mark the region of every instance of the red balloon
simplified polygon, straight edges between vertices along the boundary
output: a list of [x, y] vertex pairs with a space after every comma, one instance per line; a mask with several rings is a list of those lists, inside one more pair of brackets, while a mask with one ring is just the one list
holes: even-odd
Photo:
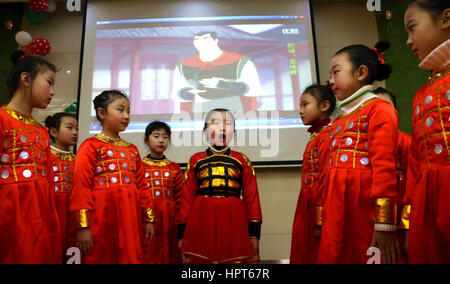
[[51, 51], [51, 47], [49, 42], [47, 39], [43, 38], [37, 38], [35, 39], [34, 39], [31, 45], [32, 45], [34, 51], [37, 55], [44, 56], [50, 52]]
[[30, 6], [33, 11], [36, 12], [41, 13], [39, 12], [44, 12], [47, 10], [48, 6], [48, 0], [30, 0], [29, 3]]
[[20, 50], [21, 50], [27, 54], [25, 55], [34, 55], [35, 53], [33, 48], [32, 43], [26, 46], [20, 46]]

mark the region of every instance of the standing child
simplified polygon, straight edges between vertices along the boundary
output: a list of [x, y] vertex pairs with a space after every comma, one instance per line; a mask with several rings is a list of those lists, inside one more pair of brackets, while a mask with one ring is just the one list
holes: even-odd
[[432, 75], [426, 84], [420, 88], [414, 97], [412, 123], [413, 128], [411, 149], [409, 159], [407, 187], [407, 202], [411, 204], [411, 209], [409, 239], [409, 263], [450, 263], [450, 198], [449, 186], [450, 182], [450, 37], [450, 2], [446, 0], [418, 0], [409, 5], [404, 17], [405, 27], [409, 35], [407, 44], [420, 61], [420, 68], [432, 71]]
[[14, 65], [8, 75], [7, 84], [12, 97], [9, 104], [0, 108], [0, 257], [0, 263], [61, 263], [61, 252], [59, 224], [53, 192], [53, 174], [51, 162], [49, 137], [46, 128], [37, 122], [31, 115], [33, 108], [45, 109], [51, 101], [54, 94], [55, 72], [55, 66], [40, 57], [34, 56], [26, 56], [22, 51], [17, 51], [11, 57]]
[[336, 103], [336, 99], [329, 87], [318, 85], [314, 85], [307, 88], [300, 98], [300, 115], [304, 124], [312, 126], [307, 130], [311, 134], [303, 156], [302, 185], [295, 214], [292, 235], [290, 263], [301, 264], [311, 264], [316, 263], [319, 244], [318, 236], [315, 236], [316, 230], [320, 230], [316, 226], [320, 224], [321, 214], [321, 208], [319, 204], [319, 181], [323, 181], [323, 176], [327, 164], [329, 152], [329, 130], [328, 126], [330, 122], [329, 116], [333, 113]]
[[69, 206], [73, 180], [73, 169], [75, 161], [75, 157], [70, 148], [77, 143], [78, 135], [78, 124], [76, 120], [71, 114], [62, 112], [47, 117], [45, 120], [45, 125], [49, 132], [50, 137], [54, 145], [51, 146], [52, 162], [52, 168], [54, 175], [54, 181], [55, 185], [54, 190], [55, 194], [56, 208], [59, 216], [62, 242], [62, 252], [64, 256], [68, 248], [75, 246], [75, 238], [76, 230], [73, 221], [73, 214], [69, 214]]
[[211, 146], [206, 151], [197, 153], [190, 158], [185, 175], [178, 222], [180, 243], [184, 263], [228, 263], [259, 262], [259, 241], [262, 217], [256, 178], [254, 170], [250, 161], [244, 154], [233, 151], [227, 146], [234, 134], [235, 124], [233, 115], [227, 109], [215, 109], [207, 113], [205, 122], [204, 131]]
[[372, 91], [372, 82], [387, 79], [392, 69], [384, 61], [381, 55], [390, 45], [385, 42], [379, 42], [374, 50], [362, 45], [347, 46], [336, 53], [330, 62], [330, 85], [337, 99], [341, 101], [339, 107], [343, 114], [333, 122], [330, 133], [331, 149], [327, 174], [327, 194], [324, 207], [322, 232], [318, 258], [318, 263], [367, 263], [370, 257], [366, 255], [370, 246], [379, 247], [383, 263], [394, 263], [400, 252], [396, 231], [396, 208], [397, 196], [396, 159], [398, 135], [398, 120], [396, 111], [392, 105], [378, 98]]
[[85, 257], [85, 263], [117, 263], [121, 264], [130, 263], [140, 263], [142, 259], [142, 248], [143, 226], [145, 222], [145, 236], [149, 242], [154, 234], [153, 226], [154, 216], [151, 207], [151, 198], [145, 182], [140, 156], [137, 147], [120, 138], [119, 133], [126, 129], [130, 120], [129, 112], [130, 108], [128, 99], [121, 91], [107, 90], [95, 97], [94, 106], [98, 120], [102, 123], [102, 132], [94, 137], [86, 139], [80, 147], [76, 157], [74, 173], [74, 185], [71, 199], [70, 210], [75, 211], [78, 226], [77, 239], [78, 246]]
[[146, 181], [151, 191], [151, 195], [153, 199], [153, 207], [155, 216], [158, 221], [155, 226], [156, 233], [145, 255], [144, 263], [155, 264], [177, 264], [181, 263], [181, 255], [178, 248], [177, 229], [175, 218], [177, 214], [177, 206], [181, 193], [183, 182], [183, 178], [180, 166], [176, 163], [169, 160], [165, 157], [164, 153], [169, 144], [171, 135], [171, 129], [166, 123], [159, 121], [154, 121], [148, 125], [145, 131], [144, 143], [150, 147], [150, 154], [142, 160]]
[[[398, 145], [396, 166], [397, 170], [397, 187], [400, 197], [398, 201], [397, 213], [398, 233], [401, 248], [405, 250], [403, 256], [407, 256], [407, 241], [409, 226], [409, 215], [408, 208], [411, 207], [407, 204], [401, 204], [405, 194], [407, 175], [408, 156], [411, 143], [411, 135], [399, 130], [398, 133]], [[379, 98], [392, 104], [397, 110], [397, 105], [395, 96], [385, 88], [379, 87], [373, 91]], [[405, 261], [408, 259], [405, 258], [400, 261]]]

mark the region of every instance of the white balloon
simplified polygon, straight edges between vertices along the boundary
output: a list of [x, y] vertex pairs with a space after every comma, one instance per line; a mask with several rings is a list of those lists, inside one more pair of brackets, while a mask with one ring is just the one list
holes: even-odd
[[26, 46], [30, 44], [31, 44], [32, 40], [33, 40], [30, 34], [24, 31], [19, 31], [15, 36], [15, 38], [18, 44], [22, 46]]
[[48, 2], [48, 7], [46, 11], [46, 12], [50, 13], [55, 11], [57, 8], [57, 6], [55, 2]]

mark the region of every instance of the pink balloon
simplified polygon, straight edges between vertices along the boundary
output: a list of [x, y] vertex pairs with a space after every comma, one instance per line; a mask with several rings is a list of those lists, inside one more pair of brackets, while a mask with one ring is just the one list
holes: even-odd
[[51, 46], [48, 40], [44, 38], [37, 38], [33, 40], [32, 45], [34, 51], [37, 55], [44, 56], [49, 53], [50, 53], [51, 49]]

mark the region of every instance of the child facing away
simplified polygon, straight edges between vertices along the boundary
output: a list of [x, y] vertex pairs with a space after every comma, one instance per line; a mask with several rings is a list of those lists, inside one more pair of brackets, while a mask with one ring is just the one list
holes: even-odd
[[323, 176], [327, 165], [329, 153], [329, 131], [330, 117], [334, 110], [336, 103], [336, 99], [330, 88], [320, 85], [313, 85], [305, 89], [300, 98], [300, 109], [299, 113], [302, 119], [304, 125], [310, 125], [308, 131], [311, 135], [303, 155], [302, 180], [302, 187], [300, 193], [294, 218], [291, 247], [290, 263], [299, 264], [311, 264], [316, 263], [319, 246], [320, 235], [317, 235], [321, 223], [322, 201], [320, 197], [319, 186], [324, 180]]
[[146, 157], [142, 159], [145, 178], [152, 196], [154, 213], [158, 221], [155, 225], [155, 235], [144, 256], [144, 263], [149, 264], [177, 264], [181, 263], [181, 255], [178, 246], [176, 218], [177, 212], [177, 204], [180, 198], [184, 180], [180, 166], [178, 164], [167, 159], [164, 153], [167, 149], [169, 145], [171, 136], [171, 129], [166, 123], [159, 121], [153, 121], [146, 127], [144, 143], [150, 148], [150, 153]]
[[372, 82], [387, 79], [392, 69], [384, 61], [381, 55], [390, 45], [386, 42], [379, 42], [374, 49], [361, 45], [350, 45], [338, 51], [330, 61], [330, 85], [336, 97], [340, 102], [339, 107], [342, 113], [332, 124], [329, 137], [331, 145], [327, 178], [327, 192], [323, 212], [323, 224], [318, 259], [318, 263], [367, 263], [370, 257], [366, 254], [370, 247], [379, 247], [383, 263], [395, 263], [400, 251], [397, 235], [396, 216], [397, 193], [396, 161], [398, 134], [398, 114], [392, 105], [380, 99], [373, 92]]
[[61, 112], [48, 116], [45, 120], [45, 125], [48, 130], [50, 138], [54, 144], [51, 145], [52, 163], [52, 169], [54, 176], [54, 187], [56, 207], [59, 216], [61, 235], [63, 256], [65, 255], [68, 248], [76, 246], [75, 242], [76, 230], [74, 220], [74, 215], [70, 214], [69, 207], [73, 181], [73, 170], [75, 162], [75, 157], [70, 148], [77, 143], [78, 137], [78, 124], [76, 119], [69, 113]]
[[[398, 130], [398, 146], [396, 166], [397, 170], [397, 186], [399, 194], [399, 198], [397, 208], [397, 214], [398, 234], [401, 247], [403, 251], [402, 255], [403, 259], [399, 259], [399, 261], [407, 261], [407, 256], [408, 231], [409, 229], [409, 204], [403, 204], [405, 193], [407, 177], [407, 170], [409, 151], [411, 143], [411, 135], [405, 132]], [[397, 109], [396, 97], [388, 90], [379, 86], [374, 92], [379, 98], [392, 104]]]
[[35, 120], [31, 115], [33, 108], [45, 109], [51, 101], [54, 94], [55, 75], [56, 69], [53, 64], [37, 56], [28, 56], [23, 52], [17, 51], [11, 55], [13, 66], [8, 75], [7, 84], [11, 97], [9, 104], [0, 108], [0, 216], [0, 263], [35, 263], [39, 264], [48, 263], [61, 263], [61, 240], [58, 217], [55, 206], [53, 178], [50, 149], [50, 141], [47, 129]]
[[410, 211], [409, 247], [408, 254], [409, 263], [450, 263], [450, 198], [449, 186], [450, 182], [450, 59], [450, 2], [446, 0], [416, 0], [411, 3], [404, 16], [405, 28], [409, 35], [407, 43], [420, 62], [419, 67], [432, 72], [431, 76], [426, 84], [420, 88], [414, 97], [413, 102], [412, 124], [413, 128], [410, 155], [408, 161], [408, 177], [406, 189], [406, 203], [411, 204]]
[[205, 151], [194, 154], [190, 159], [186, 169], [178, 219], [179, 236], [183, 262], [192, 264], [201, 263], [252, 263], [259, 262], [259, 242], [262, 219], [256, 176], [250, 160], [242, 153], [231, 150], [228, 145], [234, 135], [235, 123], [233, 115], [227, 109], [215, 109], [207, 113], [205, 122], [204, 131], [211, 146]]
[[101, 133], [85, 140], [80, 147], [77, 153], [74, 172], [74, 182], [70, 206], [70, 210], [75, 212], [78, 227], [77, 242], [86, 263], [103, 264], [107, 263], [124, 264], [141, 263], [142, 259], [144, 239], [147, 246], [155, 231], [152, 224], [155, 220], [152, 208], [152, 201], [144, 177], [141, 159], [137, 147], [120, 138], [119, 133], [126, 129], [130, 121], [130, 110], [129, 101], [125, 94], [116, 90], [106, 90], [94, 98], [94, 106], [98, 120], [103, 124]]

